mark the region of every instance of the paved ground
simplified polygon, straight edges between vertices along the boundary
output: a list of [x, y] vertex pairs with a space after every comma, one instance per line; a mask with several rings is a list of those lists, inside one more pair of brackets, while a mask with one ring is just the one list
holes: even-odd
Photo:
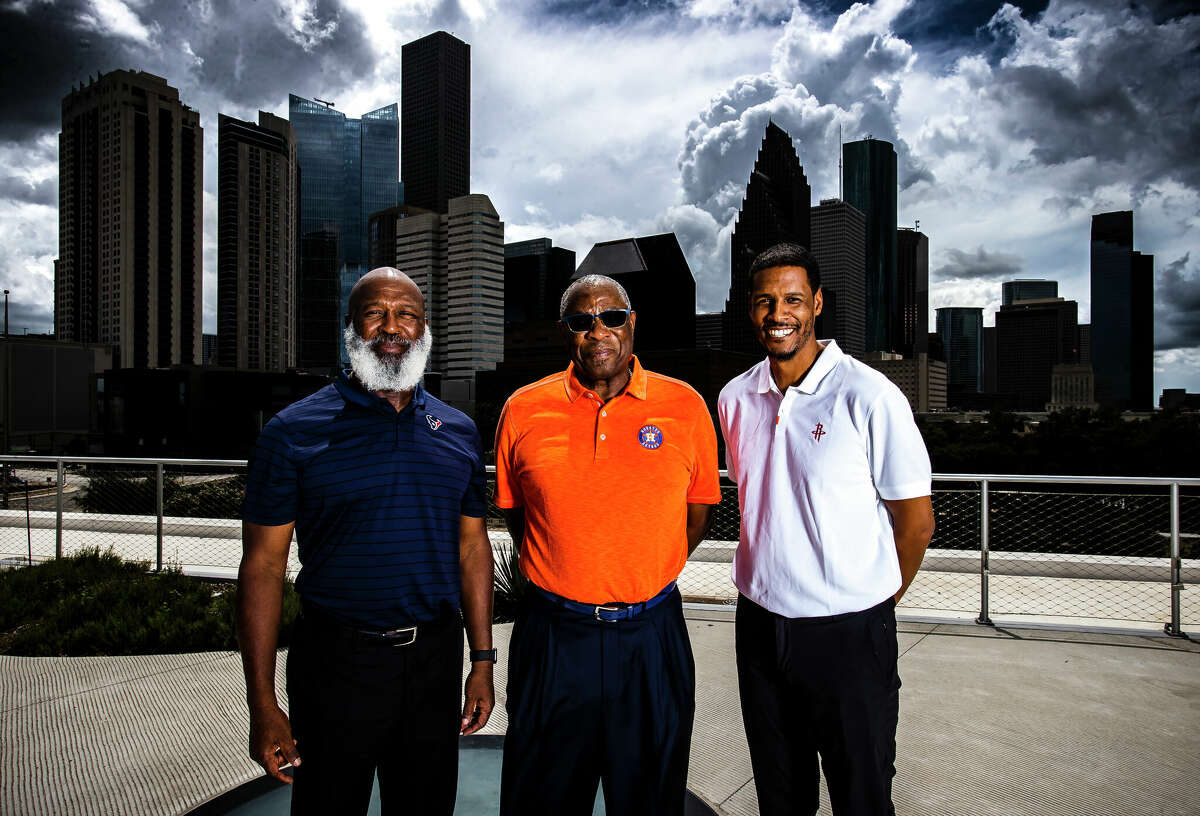
[[[1200, 812], [1200, 644], [1158, 637], [904, 622], [900, 626], [902, 693], [896, 804], [900, 816], [1044, 814], [1131, 814], [1191, 816]], [[243, 753], [247, 723], [239, 661], [233, 653], [115, 658], [0, 658], [0, 814], [180, 814], [258, 773]], [[758, 813], [739, 710], [729, 611], [689, 610], [689, 624], [698, 670], [698, 701], [689, 786], [726, 815]], [[509, 626], [496, 628], [502, 657], [497, 672], [501, 701]], [[500, 707], [487, 731], [501, 733], [506, 723]]]

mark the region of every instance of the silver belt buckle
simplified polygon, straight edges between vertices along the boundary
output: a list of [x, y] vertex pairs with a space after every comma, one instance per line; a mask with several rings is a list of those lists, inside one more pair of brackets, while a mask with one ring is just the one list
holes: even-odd
[[381, 633], [381, 637], [389, 641], [390, 645], [399, 646], [405, 646], [410, 645], [415, 641], [417, 634], [417, 626], [413, 626], [386, 631]]
[[606, 620], [600, 616], [601, 611], [619, 611], [625, 607], [619, 606], [614, 606], [596, 605], [593, 614], [595, 619], [602, 622], [617, 622], [614, 620]]

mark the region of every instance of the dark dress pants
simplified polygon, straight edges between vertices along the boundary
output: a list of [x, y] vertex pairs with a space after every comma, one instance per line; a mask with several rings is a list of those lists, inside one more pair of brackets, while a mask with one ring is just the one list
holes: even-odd
[[766, 610], [744, 597], [739, 597], [736, 620], [736, 655], [742, 711], [762, 816], [816, 814], [819, 801], [818, 755], [826, 780], [835, 816], [891, 816], [894, 812], [891, 800], [899, 690], [894, 604], [891, 599], [864, 611], [821, 618], [785, 618]]
[[299, 619], [289, 652], [287, 666], [289, 715], [302, 764], [295, 769], [291, 814], [366, 814], [374, 778], [378, 771], [382, 813], [452, 816], [457, 788], [458, 735], [461, 723], [463, 626], [457, 614], [435, 623], [419, 625], [416, 639], [410, 645], [394, 645], [385, 640], [355, 636], [310, 616]]
[[602, 783], [607, 813], [622, 816], [682, 816], [695, 702], [695, 669], [677, 589], [657, 605], [630, 620], [605, 622], [562, 608], [533, 593], [514, 626], [509, 655], [507, 706], [509, 721], [503, 757], [501, 816], [591, 816], [598, 783]]

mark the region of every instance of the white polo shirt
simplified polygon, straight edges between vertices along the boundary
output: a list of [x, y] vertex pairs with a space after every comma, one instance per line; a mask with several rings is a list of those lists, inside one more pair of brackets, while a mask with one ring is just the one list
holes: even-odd
[[803, 380], [781, 394], [766, 359], [724, 386], [719, 398], [719, 415], [730, 476], [738, 485], [742, 527], [733, 565], [733, 580], [740, 593], [761, 606], [784, 617], [817, 617], [860, 611], [878, 604], [899, 590], [901, 578], [892, 525], [884, 501], [931, 495], [931, 463], [906, 398], [883, 374], [844, 354], [830, 339]]

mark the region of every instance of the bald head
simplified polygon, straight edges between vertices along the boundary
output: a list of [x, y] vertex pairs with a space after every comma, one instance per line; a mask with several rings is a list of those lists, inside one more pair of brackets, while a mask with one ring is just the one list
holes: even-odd
[[403, 291], [410, 296], [415, 295], [419, 299], [423, 311], [424, 301], [423, 294], [419, 288], [404, 272], [392, 267], [380, 267], [366, 273], [356, 282], [351, 291], [348, 304], [348, 319], [353, 320], [359, 307], [366, 301], [374, 298], [383, 290], [390, 289]]

